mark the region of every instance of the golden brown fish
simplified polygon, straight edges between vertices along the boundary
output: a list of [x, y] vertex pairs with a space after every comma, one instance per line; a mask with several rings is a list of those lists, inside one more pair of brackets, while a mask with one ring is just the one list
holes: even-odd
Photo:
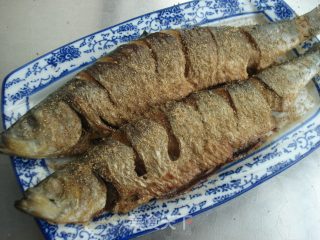
[[123, 124], [138, 118], [152, 106], [159, 105], [171, 100], [177, 100], [187, 96], [192, 92], [230, 81], [248, 79], [248, 73], [265, 68], [274, 62], [276, 58], [308, 38], [320, 32], [320, 6], [311, 12], [293, 20], [262, 25], [236, 28], [232, 27], [212, 27], [197, 28], [190, 30], [172, 30], [155, 33], [125, 45], [121, 46], [107, 56], [100, 59], [92, 66], [78, 74], [75, 78], [31, 110], [0, 136], [0, 152], [27, 157], [53, 157], [78, 154], [85, 151], [90, 145], [91, 140], [103, 135], [109, 134]]
[[185, 190], [200, 179], [233, 159], [240, 152], [253, 146], [260, 142], [272, 131], [277, 127], [273, 118], [272, 111], [284, 111], [292, 102], [301, 88], [307, 84], [309, 80], [320, 71], [320, 47], [317, 49], [290, 62], [270, 68], [242, 83], [235, 83], [227, 86], [195, 93], [183, 100], [170, 102], [161, 107], [152, 108], [143, 118], [123, 126], [103, 142], [93, 147], [84, 155], [77, 160], [68, 164], [62, 169], [57, 171], [34, 187], [27, 190], [23, 199], [17, 202], [16, 207], [32, 215], [57, 223], [65, 223], [86, 222], [104, 210], [115, 212], [126, 212], [154, 198], [166, 198], [181, 192]]

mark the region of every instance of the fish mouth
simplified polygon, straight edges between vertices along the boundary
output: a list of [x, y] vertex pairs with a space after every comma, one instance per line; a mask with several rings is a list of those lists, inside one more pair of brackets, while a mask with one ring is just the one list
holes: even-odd
[[[31, 214], [31, 212], [29, 210], [28, 205], [29, 205], [27, 200], [23, 198], [24, 199], [16, 200], [14, 203], [14, 207], [19, 210], [27, 214]], [[39, 215], [33, 215], [36, 217], [42, 217]]]
[[[35, 136], [34, 138], [25, 139], [21, 137], [17, 136], [16, 132], [12, 131], [5, 131], [0, 134], [0, 154], [12, 155], [30, 159], [44, 158], [49, 157], [54, 158], [67, 155], [69, 151], [76, 147], [78, 142], [74, 141], [69, 145], [66, 144], [66, 147], [60, 147], [53, 143], [50, 147], [50, 141], [47, 139]], [[87, 145], [84, 144], [84, 150]]]
[[40, 155], [36, 152], [36, 148], [37, 146], [34, 141], [28, 141], [14, 137], [7, 132], [4, 132], [0, 134], [0, 153], [9, 155], [13, 155], [28, 158], [42, 158], [41, 153]]
[[14, 206], [19, 210], [23, 212], [48, 221], [55, 223], [55, 219], [61, 214], [61, 209], [55, 204], [54, 199], [49, 199], [43, 195], [27, 191], [25, 195], [22, 199], [15, 201]]
[[4, 135], [3, 134], [2, 132], [0, 135], [0, 155], [1, 153], [6, 154], [11, 154], [13, 153], [11, 149], [9, 148], [6, 140]]

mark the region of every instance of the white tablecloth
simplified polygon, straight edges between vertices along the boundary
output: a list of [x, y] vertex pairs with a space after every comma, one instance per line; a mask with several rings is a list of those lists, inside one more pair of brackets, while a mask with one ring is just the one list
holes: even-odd
[[[277, 239], [292, 240], [320, 239], [320, 149], [312, 154], [293, 167], [256, 188], [241, 196], [227, 203], [193, 219], [191, 224], [187, 224], [184, 228], [182, 224], [174, 225], [175, 229], [169, 228], [140, 238], [143, 239], [207, 239], [226, 240], [230, 239], [263, 240]], [[166, 0], [67, 0], [10, 0], [0, 0], [0, 80], [11, 71], [32, 59], [66, 43], [106, 27], [145, 13], [184, 1]], [[41, 234], [33, 218], [23, 214], [14, 209], [13, 202], [20, 197], [21, 193], [13, 173], [8, 157], [1, 155], [0, 170], [0, 239], [43, 239]], [[286, 0], [298, 14], [302, 14], [310, 10], [320, 3], [320, 0]]]

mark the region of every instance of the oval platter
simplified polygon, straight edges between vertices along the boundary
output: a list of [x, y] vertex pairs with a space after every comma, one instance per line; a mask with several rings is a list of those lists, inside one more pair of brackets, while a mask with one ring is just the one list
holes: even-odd
[[[28, 63], [12, 72], [5, 78], [2, 89], [2, 102], [3, 124], [6, 129], [33, 106], [72, 77], [74, 73], [91, 64], [98, 58], [110, 51], [119, 45], [138, 38], [143, 34], [173, 28], [187, 28], [199, 25], [236, 24], [257, 23], [261, 21], [276, 21], [293, 18], [295, 14], [291, 8], [282, 0], [215, 0], [211, 1], [192, 1], [143, 15], [84, 37], [50, 52]], [[104, 213], [86, 225], [75, 224], [55, 225], [36, 219], [46, 239], [80, 239], [84, 240], [103, 239], [127, 239], [166, 227], [170, 224], [179, 222], [222, 204], [255, 187], [293, 165], [315, 150], [320, 144], [320, 116], [319, 103], [300, 121], [291, 125], [255, 152], [226, 166], [213, 176], [193, 187], [191, 191], [173, 199], [163, 200], [154, 200], [126, 214], [118, 214]], [[54, 171], [48, 165], [48, 160], [40, 159], [36, 161], [15, 157], [11, 157], [17, 178], [23, 190], [33, 186]], [[319, 102], [320, 87], [320, 77], [316, 77], [309, 87], [313, 93], [315, 99]], [[311, 46], [314, 40], [302, 44], [296, 51], [299, 55]]]

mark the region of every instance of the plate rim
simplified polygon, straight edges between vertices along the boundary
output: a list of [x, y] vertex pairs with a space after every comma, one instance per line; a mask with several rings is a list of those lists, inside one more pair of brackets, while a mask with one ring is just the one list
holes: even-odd
[[[2, 92], [1, 98], [2, 124], [4, 129], [6, 129], [5, 123], [4, 112], [4, 98], [5, 86], [8, 79], [14, 74], [25, 67], [45, 57], [62, 48], [72, 44], [78, 41], [118, 26], [140, 18], [144, 16], [166, 10], [171, 8], [175, 6], [181, 6], [195, 1], [186, 1], [175, 5], [149, 12], [143, 14], [129, 19], [114, 25], [110, 26], [87, 35], [58, 47], [32, 60], [13, 70], [6, 75], [2, 83], [1, 94]], [[193, 217], [197, 216], [197, 215], [221, 205], [233, 199], [258, 186], [264, 182], [272, 178], [297, 163], [320, 147], [320, 141], [308, 151], [303, 154], [296, 160], [290, 164], [276, 172], [275, 172], [251, 185], [250, 187], [246, 188], [240, 192], [233, 195], [227, 198], [216, 204], [211, 205], [205, 208], [199, 210], [188, 215]], [[153, 228], [149, 229], [132, 234], [125, 237], [125, 239], [129, 239], [133, 238], [150, 233], [162, 228], [167, 224], [163, 224]], [[45, 239], [52, 240], [49, 233], [46, 233], [44, 228], [41, 222], [44, 221], [39, 219], [34, 217], [34, 218], [40, 229]], [[13, 160], [13, 156], [10, 156], [11, 162], [15, 175], [16, 179], [21, 190], [23, 192], [23, 188], [18, 175], [16, 167]], [[233, 17], [252, 13], [253, 14], [262, 13], [269, 18], [265, 11], [254, 11], [249, 13], [235, 14], [229, 16], [213, 19], [216, 21], [220, 19], [225, 19], [229, 17]], [[296, 12], [292, 8], [285, 0], [278, 0], [282, 3], [289, 9], [291, 10], [293, 14], [297, 16]], [[171, 224], [175, 224], [183, 221], [184, 217], [181, 217], [169, 222]], [[242, 161], [238, 160], [233, 162], [221, 170], [225, 170]], [[320, 111], [319, 107], [312, 116], [308, 118], [309, 121], [318, 115]], [[43, 87], [48, 87], [48, 86], [62, 78], [61, 76]], [[77, 70], [85, 66], [80, 66], [68, 72], [68, 75]], [[302, 127], [300, 126], [307, 122], [304, 122], [289, 131], [292, 132], [296, 129]], [[266, 146], [258, 150], [260, 151], [263, 150]], [[41, 90], [43, 88], [39, 88], [37, 92]], [[285, 135], [289, 134], [289, 132], [286, 132]], [[316, 85], [317, 89], [319, 87]]]

